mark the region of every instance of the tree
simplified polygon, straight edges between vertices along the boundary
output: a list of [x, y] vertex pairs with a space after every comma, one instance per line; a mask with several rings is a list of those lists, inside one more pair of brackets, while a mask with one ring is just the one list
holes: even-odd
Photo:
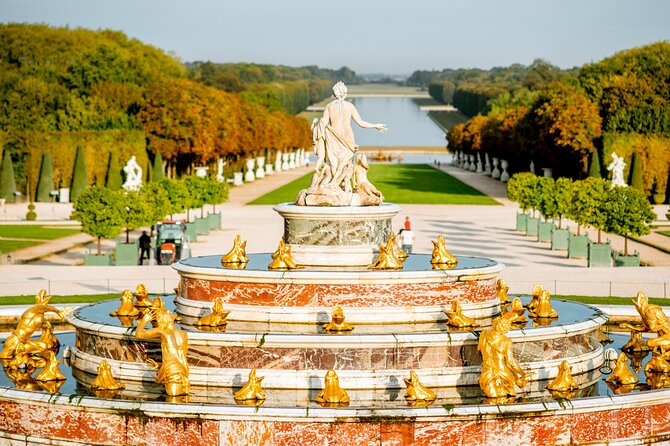
[[205, 204], [211, 204], [213, 207], [213, 211], [216, 212], [216, 205], [227, 201], [228, 197], [228, 186], [226, 182], [220, 182], [210, 177], [206, 177], [205, 198]]
[[103, 187], [93, 186], [89, 186], [81, 193], [75, 202], [72, 218], [79, 221], [82, 226], [82, 231], [87, 234], [92, 236], [97, 237], [97, 254], [101, 255], [101, 238], [113, 238], [119, 235], [124, 224], [124, 217], [125, 211], [120, 193], [108, 189]]
[[603, 179], [595, 178], [587, 178], [583, 180], [575, 181], [572, 185], [572, 204], [570, 208], [569, 216], [578, 224], [578, 235], [581, 225], [588, 225], [592, 226], [598, 230], [598, 243], [601, 243], [601, 232], [606, 226], [607, 217], [604, 212], [603, 202], [607, 201], [610, 188], [609, 182]]
[[147, 204], [145, 200], [145, 196], [136, 191], [129, 191], [121, 190], [117, 192], [120, 196], [124, 217], [124, 225], [126, 232], [126, 244], [130, 243], [129, 236], [130, 231], [146, 225], [152, 224], [148, 218], [148, 213]]
[[165, 218], [165, 216], [171, 213], [171, 205], [167, 190], [164, 187], [163, 181], [172, 181], [170, 180], [163, 180], [160, 182], [154, 181], [143, 185], [141, 190], [146, 206], [146, 212], [147, 224], [153, 225], [157, 222]]
[[123, 181], [122, 182], [121, 170], [118, 161], [118, 157], [115, 151], [111, 151], [109, 157], [107, 173], [106, 172], [105, 187], [111, 190], [117, 190], [121, 189]]
[[156, 153], [154, 158], [153, 165], [153, 174], [152, 181], [157, 181], [162, 180], [165, 176], [163, 170], [163, 161], [162, 157], [160, 153]]
[[637, 152], [633, 152], [630, 170], [630, 176], [629, 183], [631, 187], [636, 189], [644, 193], [644, 186], [642, 174], [642, 167], [641, 163], [640, 156]]
[[555, 180], [554, 192], [557, 208], [556, 212], [559, 219], [559, 223], [558, 228], [561, 229], [563, 217], [569, 214], [572, 200], [572, 187], [573, 181], [568, 178], [562, 177]]
[[168, 199], [167, 213], [172, 217], [173, 214], [177, 214], [183, 212], [186, 208], [188, 201], [188, 191], [183, 180], [177, 180], [165, 178], [157, 182], [159, 187], [166, 191]]
[[643, 192], [632, 187], [626, 187], [616, 186], [609, 191], [608, 199], [603, 203], [604, 211], [606, 218], [605, 231], [613, 233], [625, 237], [624, 251], [624, 255], [628, 256], [628, 238], [630, 235], [639, 236], [648, 234], [650, 232], [649, 225], [657, 217]]
[[204, 218], [204, 204], [206, 203], [207, 195], [207, 180], [194, 175], [191, 175], [183, 179], [188, 195], [188, 199], [186, 207], [187, 211], [187, 221], [189, 218], [189, 210], [192, 208], [201, 208], [201, 218]]
[[507, 187], [507, 195], [509, 199], [518, 203], [524, 213], [525, 212], [530, 209], [537, 210], [540, 201], [539, 186], [539, 182], [540, 178], [534, 174], [529, 172], [522, 172], [514, 175], [508, 180]]
[[600, 161], [598, 151], [597, 149], [593, 150], [589, 167], [588, 174], [589, 177], [598, 178], [602, 178], [600, 166]]
[[559, 216], [558, 211], [558, 206], [555, 187], [555, 182], [553, 178], [539, 177], [537, 185], [537, 192], [539, 196], [538, 205], [538, 209], [540, 213], [544, 218], [546, 222], [549, 218], [553, 219]]
[[44, 152], [42, 158], [40, 169], [39, 177], [36, 190], [36, 201], [41, 202], [50, 202], [52, 199], [51, 193], [54, 189], [53, 169], [52, 167], [51, 156], [49, 152]]
[[9, 151], [5, 149], [1, 168], [0, 169], [0, 198], [4, 198], [7, 203], [14, 203], [16, 198], [15, 191], [16, 193], [16, 187], [14, 175], [13, 163]]
[[86, 167], [85, 154], [84, 148], [78, 145], [77, 149], [73, 174], [71, 184], [70, 197], [71, 201], [76, 201], [87, 187], [89, 183]]

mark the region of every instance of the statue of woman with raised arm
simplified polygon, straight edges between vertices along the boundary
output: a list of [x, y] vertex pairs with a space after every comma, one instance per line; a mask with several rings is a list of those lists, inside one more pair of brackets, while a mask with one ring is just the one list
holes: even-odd
[[318, 158], [309, 188], [301, 191], [298, 196], [295, 204], [304, 205], [344, 206], [359, 204], [374, 204], [367, 202], [366, 197], [356, 197], [352, 190], [351, 180], [354, 169], [354, 156], [358, 150], [351, 125], [352, 120], [362, 128], [374, 128], [381, 132], [388, 131], [384, 124], [374, 124], [363, 121], [354, 105], [350, 102], [345, 100], [347, 93], [347, 88], [341, 81], [333, 86], [333, 94], [335, 99], [326, 105], [322, 118], [314, 121], [312, 127], [314, 150]]

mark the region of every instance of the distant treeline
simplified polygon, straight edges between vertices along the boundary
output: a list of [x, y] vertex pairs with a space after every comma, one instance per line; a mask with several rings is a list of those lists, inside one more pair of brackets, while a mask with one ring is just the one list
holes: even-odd
[[465, 124], [454, 126], [448, 134], [449, 147], [453, 150], [505, 159], [510, 162], [510, 173], [528, 170], [531, 160], [537, 168], [548, 167], [554, 169], [554, 175], [578, 179], [588, 175], [607, 177], [606, 167], [613, 151], [627, 160], [626, 175], [636, 162], [641, 164], [643, 175], [643, 189], [646, 194], [668, 195], [668, 178], [670, 167], [670, 42], [660, 42], [620, 52], [599, 62], [582, 66], [577, 75], [560, 71], [543, 64], [521, 76], [517, 66], [510, 67], [507, 85], [492, 84], [489, 77], [481, 75], [481, 84], [464, 83], [454, 69], [448, 73], [452, 80], [433, 80], [430, 84], [434, 97], [451, 98], [455, 106], [465, 107], [467, 113], [480, 112]]
[[57, 28], [39, 24], [0, 24], [0, 155], [8, 154], [12, 162], [16, 185], [20, 191], [33, 193], [43, 154], [47, 151], [55, 162], [56, 187], [69, 187], [76, 147], [81, 146], [88, 154], [87, 169], [92, 182], [101, 186], [112, 151], [123, 165], [132, 154], [142, 163], [151, 163], [159, 153], [164, 161], [165, 172], [173, 176], [191, 172], [194, 165], [214, 164], [220, 158], [226, 159], [228, 168], [237, 168], [246, 157], [309, 146], [311, 142], [309, 124], [303, 119], [292, 116], [311, 103], [329, 95], [333, 77], [355, 82], [356, 76], [350, 69], [327, 70], [316, 67], [296, 68], [266, 65], [194, 63], [186, 66], [173, 56], [116, 31]]

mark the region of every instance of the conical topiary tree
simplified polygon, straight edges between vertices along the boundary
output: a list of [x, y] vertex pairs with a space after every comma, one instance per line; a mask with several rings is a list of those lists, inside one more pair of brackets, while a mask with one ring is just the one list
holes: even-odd
[[74, 169], [71, 184], [70, 197], [71, 201], [76, 201], [78, 198], [88, 185], [88, 177], [86, 169], [86, 165], [84, 148], [78, 145], [75, 161]]
[[629, 181], [630, 186], [644, 193], [644, 187], [642, 175], [642, 169], [640, 157], [638, 153], [634, 152], [632, 157]]
[[14, 175], [13, 163], [10, 156], [9, 151], [5, 150], [2, 162], [2, 166], [0, 168], [0, 198], [4, 198], [7, 203], [14, 203], [16, 198], [15, 191], [16, 193], [16, 187]]
[[117, 190], [121, 189], [122, 183], [121, 169], [120, 169], [118, 161], [118, 157], [115, 151], [111, 151], [109, 157], [108, 167], [105, 182], [105, 187], [112, 190]]
[[153, 176], [152, 181], [159, 181], [165, 177], [164, 175], [163, 168], [163, 162], [162, 157], [160, 153], [156, 153], [153, 164]]
[[52, 167], [51, 156], [49, 152], [44, 152], [42, 156], [42, 160], [40, 169], [35, 198], [37, 202], [50, 202], [52, 199], [51, 193], [54, 189], [53, 169]]
[[598, 178], [602, 178], [600, 167], [600, 163], [599, 156], [597, 148], [593, 150], [590, 164], [588, 173], [588, 177]]

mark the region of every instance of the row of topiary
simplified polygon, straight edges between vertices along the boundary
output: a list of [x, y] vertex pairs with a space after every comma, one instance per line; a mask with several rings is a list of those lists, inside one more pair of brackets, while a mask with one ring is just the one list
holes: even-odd
[[517, 202], [524, 213], [532, 209], [534, 217], [536, 211], [546, 220], [558, 221], [558, 228], [561, 229], [561, 220], [565, 217], [577, 222], [579, 235], [581, 226], [590, 226], [598, 230], [598, 243], [601, 243], [601, 231], [625, 237], [624, 257], [628, 255], [628, 237], [645, 235], [650, 232], [649, 225], [657, 217], [643, 192], [632, 187], [611, 186], [610, 182], [599, 178], [588, 178], [576, 181], [565, 178], [554, 179], [537, 176], [529, 172], [514, 174], [507, 183], [507, 195], [510, 200]]
[[126, 233], [126, 243], [129, 243], [129, 232], [134, 229], [152, 225], [170, 215], [186, 212], [188, 221], [191, 209], [201, 208], [201, 217], [204, 217], [204, 206], [208, 204], [214, 206], [228, 200], [228, 187], [226, 183], [207, 177], [188, 176], [178, 180], [164, 178], [157, 181], [144, 184], [139, 191], [114, 190], [106, 187], [88, 186], [79, 196], [75, 202], [72, 218], [81, 222], [83, 232], [98, 239], [97, 253], [100, 254], [100, 243], [103, 238], [116, 238], [125, 227]]

